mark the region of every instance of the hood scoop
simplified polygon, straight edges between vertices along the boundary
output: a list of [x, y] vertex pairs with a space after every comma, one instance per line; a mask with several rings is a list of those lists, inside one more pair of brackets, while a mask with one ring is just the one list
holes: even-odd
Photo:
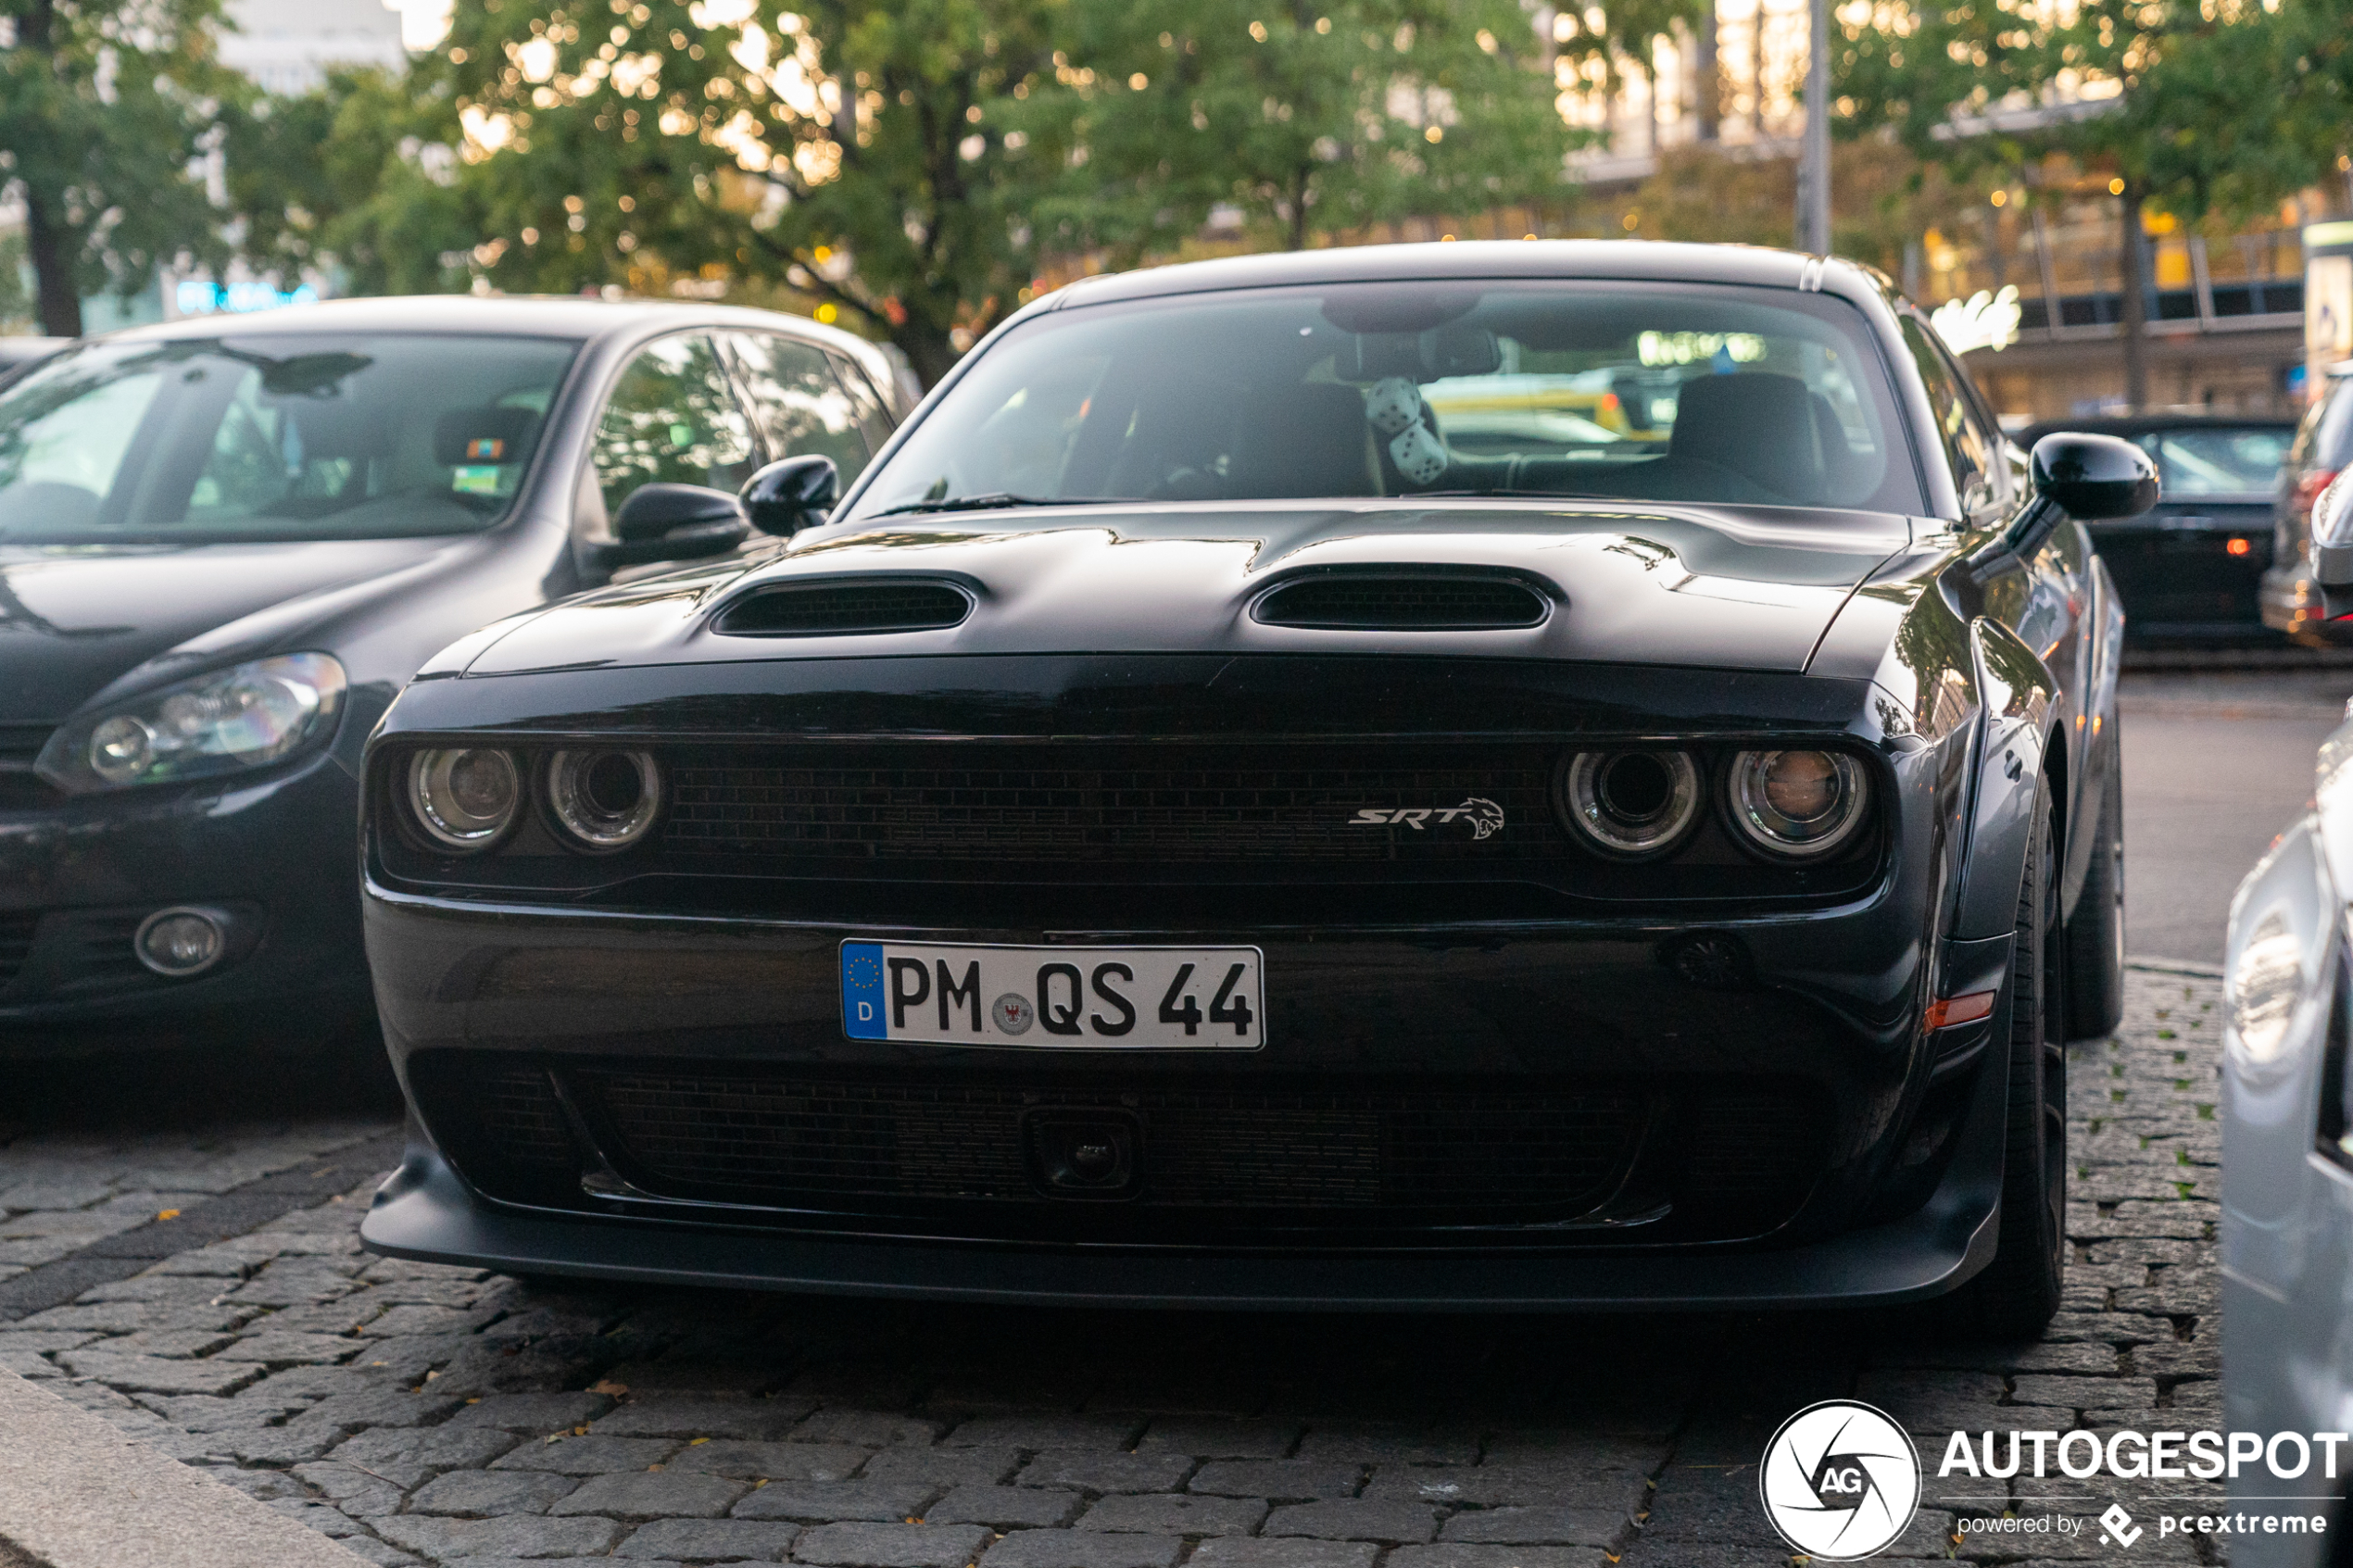
[[1450, 631], [1522, 629], [1541, 625], [1552, 612], [1553, 599], [1516, 576], [1412, 571], [1325, 573], [1293, 580], [1266, 592], [1252, 608], [1252, 618], [1263, 624], [1306, 629], [1372, 631]]
[[831, 636], [907, 633], [956, 627], [971, 615], [975, 602], [972, 593], [956, 583], [937, 580], [896, 578], [780, 583], [761, 588], [732, 600], [715, 617], [711, 628], [720, 634], [744, 636]]

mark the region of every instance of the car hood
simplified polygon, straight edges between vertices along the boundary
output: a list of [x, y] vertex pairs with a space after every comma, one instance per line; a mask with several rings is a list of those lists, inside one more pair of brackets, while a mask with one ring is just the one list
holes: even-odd
[[346, 583], [375, 580], [451, 545], [447, 537], [355, 541], [191, 545], [0, 546], [0, 723], [55, 723], [128, 675], [142, 677], [125, 685], [150, 685], [183, 665], [192, 672], [234, 658], [246, 639], [220, 634], [271, 609], [298, 604]]
[[[680, 572], [582, 596], [520, 621], [462, 651], [467, 675], [661, 663], [962, 653], [1405, 651], [1799, 671], [1851, 592], [1911, 537], [1906, 519], [1871, 512], [1513, 502], [1225, 505], [1128, 504], [908, 519], [804, 533], [762, 565]], [[1547, 585], [1557, 603], [1542, 624], [1526, 629], [1430, 632], [1314, 630], [1263, 624], [1250, 614], [1253, 601], [1292, 572], [1414, 566], [1496, 570]], [[970, 617], [955, 628], [894, 633], [787, 637], [724, 635], [710, 629], [715, 613], [773, 584], [878, 573], [947, 577], [965, 584], [978, 600]], [[446, 657], [430, 672], [458, 673]]]

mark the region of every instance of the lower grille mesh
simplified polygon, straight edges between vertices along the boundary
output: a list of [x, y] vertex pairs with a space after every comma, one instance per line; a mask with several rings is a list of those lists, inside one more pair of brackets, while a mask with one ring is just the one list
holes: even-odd
[[1306, 1208], [1478, 1204], [1574, 1209], [1599, 1201], [1622, 1170], [1639, 1129], [1641, 1100], [1631, 1093], [1404, 1093], [1163, 1089], [1118, 1093], [813, 1080], [778, 1082], [639, 1075], [582, 1075], [632, 1162], [681, 1189], [1029, 1201], [1036, 1198], [1018, 1132], [1025, 1110], [1112, 1106], [1135, 1114], [1144, 1125], [1142, 1205], [1202, 1208]]

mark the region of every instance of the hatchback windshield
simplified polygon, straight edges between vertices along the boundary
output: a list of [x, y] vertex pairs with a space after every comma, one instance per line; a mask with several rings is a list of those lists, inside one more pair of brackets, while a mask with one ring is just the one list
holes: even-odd
[[1789, 291], [1641, 284], [1416, 282], [1251, 291], [1070, 308], [1036, 317], [988, 349], [893, 456], [845, 518], [1067, 500], [1200, 501], [1491, 495], [1923, 510], [1882, 363], [1863, 317], [1843, 301]]
[[299, 540], [457, 533], [484, 528], [507, 509], [537, 440], [552, 396], [578, 346], [573, 341], [470, 335], [258, 335], [94, 345], [52, 362], [0, 394], [0, 542]]

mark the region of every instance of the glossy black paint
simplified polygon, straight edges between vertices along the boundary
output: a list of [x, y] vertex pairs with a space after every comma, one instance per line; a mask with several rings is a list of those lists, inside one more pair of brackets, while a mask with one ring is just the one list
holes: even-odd
[[823, 521], [837, 501], [839, 490], [839, 470], [830, 458], [816, 453], [785, 459], [758, 470], [745, 485], [741, 496], [753, 526], [769, 534], [787, 536]]
[[2119, 438], [2092, 433], [2059, 433], [2044, 437], [2032, 446], [2030, 457], [2030, 479], [2036, 493], [2079, 521], [2088, 522], [2121, 520], [2148, 511], [2160, 498], [2156, 465], [2140, 447]]
[[[528, 1200], [486, 1198], [426, 1117], [362, 1233], [378, 1250], [547, 1272], [987, 1298], [1401, 1307], [1745, 1303], [1911, 1298], [1952, 1288], [1990, 1257], [2001, 1171], [1999, 1022], [1928, 1032], [1924, 1006], [2005, 972], [2028, 835], [2045, 808], [2060, 822], [2066, 910], [2079, 898], [2090, 841], [2069, 831], [2113, 767], [2120, 610], [2081, 522], [2037, 508], [2007, 465], [1966, 517], [1938, 447], [1915, 448], [1940, 517], [1532, 501], [1088, 506], [802, 531], [772, 561], [678, 571], [484, 630], [427, 663], [371, 746], [366, 923], [386, 1035], [407, 1084], [460, 1059], [577, 1074], [824, 1073], [1016, 1087], [1050, 1072], [1094, 1083], [1202, 1086], [1636, 1083], [1672, 1098], [1756, 1076], [1828, 1108], [1820, 1175], [1785, 1223], [1747, 1240], [1679, 1240], [1671, 1215], [1609, 1209], [1559, 1225], [1183, 1241], [1083, 1215], [1018, 1236], [947, 1207], [919, 1215], [664, 1198], [623, 1156]], [[529, 837], [464, 862], [426, 854], [400, 827], [394, 780], [414, 746], [448, 742], [546, 749], [603, 744], [808, 764], [894, 747], [945, 758], [1096, 746], [1556, 753], [1605, 746], [1834, 746], [1865, 761], [1877, 796], [1869, 846], [1806, 883], [1699, 847], [1649, 869], [1578, 858], [1554, 825], [1515, 818], [1514, 860], [1343, 868], [1294, 862], [1120, 863], [1101, 886], [1047, 866], [843, 863], [798, 878], [765, 863], [703, 864], [661, 844], [591, 861]], [[837, 944], [887, 936], [999, 943], [1254, 943], [1265, 955], [1271, 1044], [1255, 1052], [1122, 1059], [852, 1042], [839, 1024]], [[1928, 430], [1927, 398], [1895, 330], [1911, 309], [1863, 270], [1794, 257], [1671, 246], [1446, 246], [1258, 258], [1090, 282], [1034, 308], [1083, 308], [1090, 299], [1342, 275], [1687, 277], [1836, 293], [1879, 324], [1915, 432]], [[1290, 578], [1334, 569], [1479, 569], [1538, 585], [1555, 608], [1536, 625], [1416, 633], [1266, 625], [1249, 608]], [[716, 631], [727, 608], [767, 588], [897, 575], [967, 584], [975, 611], [945, 629], [784, 641]]]
[[[748, 327], [847, 341], [790, 317], [693, 306], [458, 299], [353, 301], [237, 319], [241, 337], [307, 332], [541, 333], [584, 343], [511, 512], [496, 527], [475, 535], [284, 544], [0, 546], [0, 631], [7, 644], [0, 692], [0, 952], [23, 951], [21, 965], [0, 972], [0, 1058], [172, 1044], [215, 1021], [251, 1022], [257, 1003], [302, 1028], [327, 1027], [371, 1002], [360, 938], [354, 834], [362, 749], [371, 730], [420, 665], [465, 632], [609, 580], [611, 566], [576, 523], [581, 474], [605, 394], [629, 357], [649, 339], [696, 327]], [[332, 653], [346, 668], [350, 688], [329, 749], [252, 775], [60, 797], [30, 769], [46, 734], [69, 719], [207, 671], [296, 650]], [[165, 981], [132, 960], [129, 930], [154, 908], [187, 902], [236, 904], [262, 923], [253, 953], [192, 980]], [[118, 334], [132, 341], [217, 336], [221, 325], [198, 320]]]

